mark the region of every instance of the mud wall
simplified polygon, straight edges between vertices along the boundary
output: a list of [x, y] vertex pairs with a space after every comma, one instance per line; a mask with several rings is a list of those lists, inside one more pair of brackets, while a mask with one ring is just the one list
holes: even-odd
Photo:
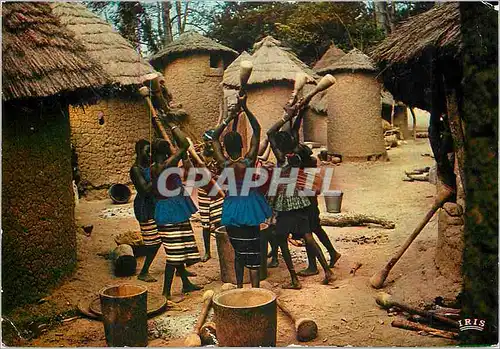
[[129, 170], [135, 158], [135, 142], [142, 138], [149, 140], [150, 136], [150, 115], [144, 101], [117, 99], [103, 100], [95, 105], [84, 107], [70, 107], [71, 140], [76, 150], [81, 178], [81, 184], [89, 189], [105, 189], [115, 183], [130, 183]]
[[35, 104], [31, 106], [25, 103], [21, 105], [3, 104], [2, 151], [2, 305], [4, 311], [23, 304], [35, 301], [42, 297], [65, 276], [72, 272], [76, 264], [76, 232], [74, 224], [74, 199], [72, 187], [72, 179], [69, 120], [66, 107], [55, 106], [43, 108]]
[[320, 143], [322, 145], [327, 145], [327, 116], [325, 115], [319, 114], [310, 109], [308, 109], [307, 113], [304, 118], [303, 125], [304, 141], [311, 141]]
[[337, 80], [335, 85], [329, 89], [325, 97], [328, 111], [328, 136], [328, 151], [343, 155], [344, 160], [367, 160], [369, 156], [386, 155], [381, 120], [380, 85], [372, 74], [360, 73], [339, 73], [334, 75]]
[[164, 74], [167, 86], [173, 97], [174, 103], [181, 103], [183, 108], [187, 111], [189, 115], [186, 124], [181, 128], [195, 140], [200, 140], [205, 131], [216, 126], [220, 114], [223, 97], [223, 92], [221, 84], [223, 75], [223, 61], [219, 60], [217, 68], [210, 68], [210, 54], [193, 54], [191, 55], [177, 58], [167, 64], [164, 70]]
[[[443, 208], [439, 210], [438, 219], [438, 234], [435, 258], [435, 263], [441, 274], [453, 281], [458, 283], [462, 282], [461, 270], [463, 257], [464, 244], [463, 240], [464, 224], [464, 219], [465, 195], [461, 181], [458, 166], [458, 162], [456, 159], [455, 164], [455, 169], [457, 188], [457, 198], [456, 203], [447, 202]], [[443, 185], [438, 177], [437, 184], [437, 191], [439, 192]]]
[[395, 127], [399, 127], [404, 139], [408, 139], [412, 138], [412, 135], [409, 129], [408, 124], [408, 111], [406, 106], [395, 106], [394, 113], [394, 125]]
[[463, 265], [464, 289], [462, 301], [462, 318], [486, 320], [484, 331], [461, 331], [462, 343], [475, 345], [498, 344], [498, 12], [482, 3], [472, 2], [460, 2], [461, 28], [463, 51], [463, 75], [461, 83], [462, 94], [461, 116], [464, 120], [467, 145], [465, 149], [465, 182], [466, 200]]

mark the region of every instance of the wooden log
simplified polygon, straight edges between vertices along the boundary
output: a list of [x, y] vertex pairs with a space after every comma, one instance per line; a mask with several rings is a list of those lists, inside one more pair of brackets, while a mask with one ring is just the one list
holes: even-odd
[[357, 226], [364, 226], [368, 224], [375, 224], [380, 225], [384, 228], [389, 229], [395, 229], [395, 223], [387, 219], [378, 217], [361, 214], [345, 213], [339, 213], [335, 214], [329, 213], [327, 214], [321, 214], [320, 218], [321, 220], [321, 225], [338, 227]]
[[457, 333], [435, 329], [431, 327], [408, 321], [404, 319], [397, 319], [392, 321], [391, 325], [394, 327], [411, 330], [416, 331], [422, 331], [434, 336], [450, 339], [457, 339]]
[[413, 139], [416, 140], [417, 136], [416, 129], [416, 116], [414, 110], [414, 109], [411, 105], [410, 107], [410, 111], [412, 115], [413, 125], [413, 132], [412, 130], [413, 135]]
[[116, 276], [130, 276], [135, 274], [137, 263], [133, 250], [131, 246], [126, 244], [121, 244], [114, 249], [112, 253], [112, 261], [114, 268], [114, 272]]

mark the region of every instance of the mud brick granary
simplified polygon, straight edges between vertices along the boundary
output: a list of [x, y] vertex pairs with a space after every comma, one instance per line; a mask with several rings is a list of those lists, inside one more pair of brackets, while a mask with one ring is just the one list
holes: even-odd
[[328, 115], [328, 150], [342, 156], [344, 160], [352, 160], [363, 161], [386, 157], [381, 120], [381, 86], [376, 77], [376, 68], [370, 58], [357, 49], [353, 49], [347, 54], [330, 64], [316, 70], [319, 74], [323, 75], [328, 73], [334, 75], [337, 81], [324, 97]]
[[129, 170], [135, 154], [135, 142], [140, 138], [150, 139], [149, 111], [137, 91], [137, 87], [142, 84], [147, 74], [154, 72], [152, 66], [140, 56], [128, 41], [121, 36], [106, 22], [80, 4], [65, 2], [51, 3], [53, 12], [66, 27], [84, 47], [88, 55], [101, 65], [104, 70], [111, 78], [114, 89], [107, 93], [99, 91], [99, 103], [85, 108], [75, 107], [70, 109], [71, 139], [76, 152], [82, 187], [89, 190], [96, 189], [106, 189], [114, 183], [130, 183]]
[[182, 34], [175, 40], [152, 57], [150, 61], [153, 66], [164, 74], [167, 85], [176, 102], [181, 104], [183, 109], [188, 113], [188, 120], [183, 126], [183, 130], [195, 140], [200, 140], [205, 131], [216, 126], [222, 111], [223, 101], [223, 92], [221, 84], [224, 70], [239, 53], [195, 32], [191, 31]]
[[85, 49], [52, 13], [50, 6], [45, 3], [10, 2], [2, 5], [2, 51], [3, 56], [2, 83], [2, 242], [2, 309], [6, 311], [22, 304], [38, 300], [64, 277], [73, 271], [76, 264], [76, 240], [70, 142], [69, 103], [84, 103], [95, 97], [94, 89], [102, 87], [108, 80], [105, 73], [87, 53]]
[[[253, 70], [248, 83], [248, 104], [249, 108], [259, 120], [263, 135], [279, 119], [283, 117], [283, 108], [289, 99], [292, 92], [296, 74], [300, 72], [307, 74], [309, 83], [314, 83], [314, 78], [318, 76], [304, 63], [297, 58], [289, 48], [281, 46], [281, 42], [269, 36], [254, 45], [254, 51], [251, 56], [251, 60], [253, 64]], [[240, 89], [239, 70], [239, 64], [236, 65], [232, 65], [225, 71], [223, 84], [225, 88]], [[249, 138], [252, 132], [247, 132]]]

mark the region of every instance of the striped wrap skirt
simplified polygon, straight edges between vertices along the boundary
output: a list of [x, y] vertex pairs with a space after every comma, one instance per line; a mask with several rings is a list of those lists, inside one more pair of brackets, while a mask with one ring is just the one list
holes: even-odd
[[233, 226], [227, 226], [226, 228], [230, 242], [235, 252], [236, 258], [239, 259], [244, 266], [250, 269], [255, 269], [260, 268], [261, 257], [260, 256], [260, 226], [243, 226], [239, 227]]
[[200, 261], [200, 256], [190, 221], [189, 220], [181, 223], [158, 225], [159, 234], [166, 253], [166, 263], [173, 265], [182, 265], [180, 264], [192, 265]]
[[209, 197], [207, 191], [202, 188], [198, 188], [198, 206], [200, 214], [202, 229], [208, 229], [212, 226], [218, 227], [221, 221], [224, 198], [220, 197]]

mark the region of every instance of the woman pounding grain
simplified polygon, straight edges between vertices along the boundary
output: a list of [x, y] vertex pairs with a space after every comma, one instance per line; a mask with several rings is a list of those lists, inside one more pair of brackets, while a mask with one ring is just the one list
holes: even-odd
[[[155, 209], [155, 218], [160, 236], [166, 253], [165, 275], [163, 293], [167, 298], [171, 300], [171, 288], [176, 268], [182, 280], [182, 292], [187, 293], [202, 288], [190, 282], [185, 265], [192, 265], [200, 261], [200, 256], [189, 219], [197, 210], [190, 196], [185, 194], [180, 176], [175, 173], [168, 176], [165, 183], [159, 183], [160, 177], [163, 182], [165, 178], [160, 174], [166, 169], [177, 167], [179, 162], [185, 155], [190, 144], [184, 134], [177, 126], [172, 126], [167, 122], [170, 127], [175, 141], [178, 145], [178, 149], [173, 155], [169, 142], [158, 139], [153, 144], [153, 163], [152, 170], [153, 188], [157, 201]], [[168, 193], [164, 192], [165, 187]]]
[[253, 130], [249, 152], [242, 157], [243, 144], [241, 135], [234, 131], [228, 132], [224, 137], [224, 146], [228, 156], [224, 155], [219, 138], [229, 122], [235, 118], [237, 114], [230, 113], [229, 117], [214, 130], [214, 157], [227, 174], [233, 170], [237, 188], [236, 193], [230, 190], [224, 201], [222, 215], [222, 225], [226, 226], [227, 232], [231, 243], [235, 251], [235, 271], [238, 289], [243, 287], [244, 266], [249, 268], [252, 287], [259, 287], [260, 250], [260, 224], [270, 217], [272, 212], [263, 195], [255, 188], [251, 188], [247, 196], [239, 196], [247, 169], [255, 167], [258, 154], [261, 128], [256, 118], [248, 109], [246, 102], [246, 94], [238, 99]]
[[[299, 194], [297, 185], [294, 186], [293, 191], [289, 196], [287, 192], [287, 184], [278, 185], [273, 207], [277, 213], [276, 234], [279, 246], [291, 277], [291, 283], [288, 285], [283, 285], [283, 288], [300, 289], [301, 287], [292, 262], [287, 239], [290, 232], [293, 238], [297, 240], [304, 239], [309, 248], [319, 260], [324, 270], [325, 274], [322, 284], [328, 284], [333, 277], [332, 273], [323, 254], [317, 245], [312, 235], [313, 228], [310, 221], [310, 211], [311, 201], [306, 197]], [[298, 134], [298, 128], [300, 128], [300, 124], [295, 123], [291, 133], [279, 130], [296, 115], [296, 110], [288, 108], [286, 116], [277, 122], [268, 130], [267, 134], [271, 144], [271, 147], [282, 170], [280, 177], [289, 177], [291, 172], [295, 168], [299, 169], [301, 165], [301, 159], [298, 150], [298, 137], [292, 137], [293, 134]], [[302, 174], [299, 170], [299, 175], [298, 182], [306, 183]]]
[[130, 171], [130, 178], [136, 189], [137, 193], [134, 202], [134, 214], [140, 226], [141, 233], [145, 247], [146, 252], [145, 261], [142, 269], [138, 277], [138, 279], [148, 282], [158, 281], [149, 274], [149, 269], [158, 251], [161, 244], [161, 239], [158, 232], [156, 223], [154, 219], [155, 207], [156, 204], [151, 182], [150, 161], [150, 143], [146, 140], [142, 139], [137, 142], [135, 147], [136, 155], [136, 160]]

